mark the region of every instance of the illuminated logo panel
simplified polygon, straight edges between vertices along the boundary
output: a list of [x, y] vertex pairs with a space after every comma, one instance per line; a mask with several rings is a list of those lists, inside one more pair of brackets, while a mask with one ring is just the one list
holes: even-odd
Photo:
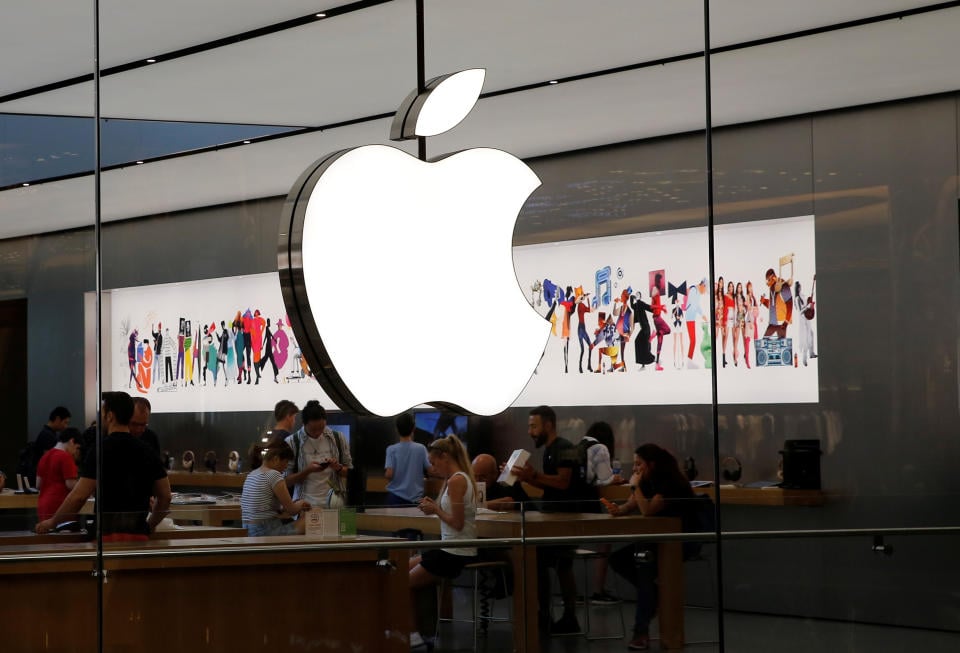
[[[540, 360], [551, 327], [531, 308], [517, 282], [512, 259], [512, 235], [518, 212], [541, 181], [522, 161], [499, 149], [475, 148], [425, 163], [391, 146], [371, 145], [333, 153], [307, 168], [288, 196], [281, 225], [279, 269], [286, 307], [312, 370], [328, 395], [344, 410], [390, 416], [424, 402], [486, 415], [501, 412], [520, 394]], [[398, 140], [441, 133], [459, 123], [470, 111], [481, 91], [483, 70], [471, 70], [431, 80], [423, 94], [412, 93], [397, 112], [391, 137]]]

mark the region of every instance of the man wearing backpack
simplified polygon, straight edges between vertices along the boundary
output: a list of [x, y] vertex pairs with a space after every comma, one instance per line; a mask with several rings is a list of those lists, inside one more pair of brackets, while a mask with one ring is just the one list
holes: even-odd
[[34, 440], [29, 444], [25, 450], [27, 460], [20, 461], [22, 469], [18, 472], [28, 477], [32, 486], [36, 488], [36, 471], [41, 457], [58, 443], [60, 433], [70, 425], [71, 414], [67, 407], [58, 406], [51, 411], [48, 420]]
[[307, 402], [302, 411], [302, 428], [285, 439], [294, 452], [294, 459], [290, 461], [285, 476], [287, 487], [291, 488], [294, 501], [305, 499], [311, 506], [328, 507], [339, 507], [346, 503], [346, 479], [353, 466], [349, 445], [341, 432], [334, 431], [327, 426], [325, 410], [316, 399]]

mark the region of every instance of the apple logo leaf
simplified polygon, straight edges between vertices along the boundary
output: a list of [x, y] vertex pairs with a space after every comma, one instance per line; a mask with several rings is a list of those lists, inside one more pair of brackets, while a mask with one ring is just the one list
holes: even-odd
[[422, 137], [434, 136], [445, 132], [457, 125], [470, 113], [477, 101], [481, 92], [485, 76], [485, 69], [480, 68], [466, 70], [433, 78], [426, 83], [424, 92], [419, 93], [416, 89], [406, 98], [397, 111], [391, 129], [391, 140], [399, 141]]

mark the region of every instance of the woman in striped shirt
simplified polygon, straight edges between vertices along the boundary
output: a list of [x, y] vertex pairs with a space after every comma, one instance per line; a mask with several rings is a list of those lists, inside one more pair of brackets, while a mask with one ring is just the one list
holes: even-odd
[[293, 501], [287, 488], [283, 473], [294, 456], [293, 449], [285, 442], [281, 441], [265, 449], [262, 455], [262, 464], [248, 474], [244, 484], [240, 501], [243, 526], [247, 528], [249, 536], [259, 536], [304, 534], [306, 520], [300, 519], [284, 524], [284, 520], [297, 515], [310, 508], [310, 504], [303, 500]]

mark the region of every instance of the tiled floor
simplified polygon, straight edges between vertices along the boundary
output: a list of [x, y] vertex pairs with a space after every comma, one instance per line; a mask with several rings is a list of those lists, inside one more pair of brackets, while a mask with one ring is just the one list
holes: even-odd
[[[728, 613], [725, 618], [726, 653], [904, 653], [917, 651], [925, 653], [960, 653], [960, 633], [956, 633], [739, 613]], [[703, 642], [688, 645], [682, 650], [696, 653], [712, 653], [719, 650], [717, 639], [717, 614], [712, 610], [689, 608], [685, 614], [685, 629], [687, 642]], [[543, 653], [620, 653], [627, 650], [625, 640], [602, 640], [588, 641], [581, 636], [551, 638], [543, 643]], [[473, 651], [472, 628], [469, 624], [443, 624], [436, 651]], [[619, 606], [595, 607], [592, 616], [593, 627], [600, 632], [619, 629], [619, 623], [614, 610], [622, 610], [629, 631], [632, 624], [633, 604], [628, 602]], [[511, 651], [511, 623], [491, 624], [488, 635], [479, 639], [476, 652]], [[652, 641], [651, 650], [660, 650], [659, 641]], [[504, 602], [498, 602], [497, 611], [504, 610]], [[460, 609], [468, 610], [466, 599]]]

